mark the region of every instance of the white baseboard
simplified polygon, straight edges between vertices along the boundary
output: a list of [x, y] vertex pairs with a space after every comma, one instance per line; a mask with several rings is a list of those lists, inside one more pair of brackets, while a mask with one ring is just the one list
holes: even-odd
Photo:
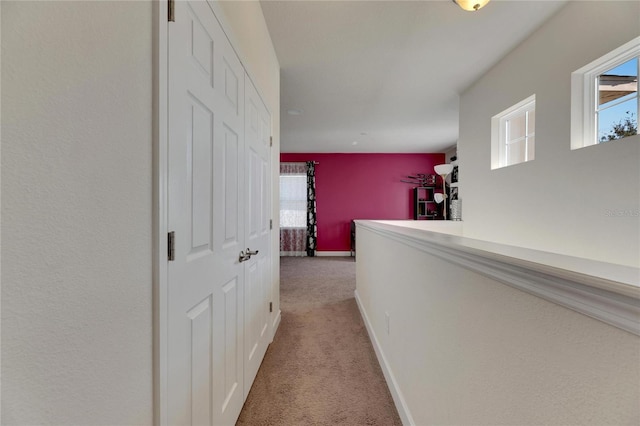
[[357, 304], [367, 330], [386, 381], [403, 425], [407, 426], [415, 424], [405, 400], [385, 357], [381, 347], [372, 326], [360, 300], [357, 290], [354, 293]]
[[347, 256], [347, 257], [351, 256], [351, 252], [349, 251], [316, 251], [316, 256], [321, 257], [342, 257]]
[[306, 257], [307, 255], [306, 251], [302, 251], [290, 252], [280, 251], [280, 257]]

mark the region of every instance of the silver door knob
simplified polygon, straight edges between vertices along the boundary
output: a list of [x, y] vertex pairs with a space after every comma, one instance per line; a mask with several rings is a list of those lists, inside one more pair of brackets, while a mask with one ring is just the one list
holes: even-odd
[[246, 250], [247, 255], [251, 256], [253, 255], [257, 255], [259, 252], [259, 250], [251, 251], [248, 247]]
[[239, 263], [241, 263], [250, 259], [251, 258], [251, 254], [247, 253], [246, 255], [244, 251], [241, 251], [239, 254]]

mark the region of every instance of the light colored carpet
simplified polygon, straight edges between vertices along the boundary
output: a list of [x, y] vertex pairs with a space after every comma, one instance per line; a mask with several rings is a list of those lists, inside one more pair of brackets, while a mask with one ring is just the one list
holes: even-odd
[[281, 302], [282, 320], [273, 342], [270, 346], [237, 423], [237, 425], [401, 425], [400, 421], [354, 298], [355, 282], [355, 263], [352, 258], [331, 258], [281, 257]]

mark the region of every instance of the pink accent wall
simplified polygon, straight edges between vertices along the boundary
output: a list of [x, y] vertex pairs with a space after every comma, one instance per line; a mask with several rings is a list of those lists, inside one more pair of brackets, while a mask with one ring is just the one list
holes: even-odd
[[316, 167], [316, 185], [318, 230], [317, 251], [350, 251], [350, 223], [352, 219], [413, 219], [412, 185], [399, 181], [409, 175], [420, 173], [434, 173], [433, 166], [445, 162], [445, 154], [356, 154], [282, 153], [279, 159], [284, 162], [316, 161], [320, 163]]

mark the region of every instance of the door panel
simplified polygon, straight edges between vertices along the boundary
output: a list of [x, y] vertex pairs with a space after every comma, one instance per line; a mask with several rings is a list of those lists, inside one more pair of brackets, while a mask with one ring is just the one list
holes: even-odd
[[[207, 1], [175, 1], [175, 21], [168, 24], [168, 171], [167, 214], [169, 230], [175, 232], [175, 260], [168, 263], [167, 293], [167, 419], [169, 424], [191, 425], [234, 424], [267, 348], [270, 292], [269, 211], [270, 207], [269, 156], [270, 117]], [[259, 251], [248, 261], [240, 263], [239, 252], [248, 248]]]
[[240, 109], [241, 106], [239, 96], [239, 89], [240, 79], [243, 73], [239, 73], [238, 70], [227, 62], [227, 59], [225, 55], [224, 62], [224, 89], [225, 95], [229, 103], [230, 108], [234, 109], [236, 115], [240, 115], [243, 113]]
[[269, 342], [268, 330], [269, 320], [269, 311], [266, 307], [271, 299], [268, 271], [269, 273], [268, 265], [269, 255], [258, 259], [258, 271], [260, 278], [260, 298], [262, 305], [266, 305], [263, 309], [261, 305], [257, 310], [258, 316], [258, 321], [259, 339], [268, 346]]
[[191, 355], [190, 377], [191, 387], [190, 391], [192, 396], [191, 402], [192, 424], [196, 424], [200, 425], [211, 424], [212, 418], [211, 396], [212, 384], [211, 364], [212, 356], [212, 328], [211, 295], [187, 312], [187, 316], [190, 320], [190, 346], [189, 351]]
[[245, 398], [256, 375], [269, 343], [268, 323], [269, 319], [269, 303], [271, 299], [269, 237], [270, 182], [268, 175], [270, 156], [270, 116], [249, 77], [245, 75], [245, 155], [246, 167], [245, 222], [246, 226], [245, 233], [246, 246], [252, 250], [258, 250], [258, 254], [245, 263], [245, 347], [244, 362]]
[[247, 342], [245, 346], [246, 360], [250, 364], [255, 361], [259, 340], [256, 332], [257, 328], [257, 316], [252, 313], [259, 309], [259, 280], [257, 266], [257, 262], [255, 260], [246, 266], [246, 273], [245, 277], [246, 281], [245, 290], [246, 288], [245, 301], [247, 319], [245, 322], [245, 337]]
[[223, 178], [224, 198], [223, 202], [224, 220], [224, 234], [223, 249], [232, 246], [239, 247], [238, 223], [239, 202], [239, 176], [238, 172], [241, 155], [239, 151], [239, 141], [238, 134], [231, 129], [225, 126], [224, 131], [224, 151], [222, 155], [224, 157], [223, 170]]
[[212, 235], [213, 214], [212, 210], [213, 190], [212, 184], [213, 164], [213, 138], [214, 117], [213, 112], [191, 94], [189, 94], [189, 113], [188, 120], [191, 124], [191, 134], [187, 136], [187, 149], [190, 161], [186, 166], [191, 168], [187, 172], [189, 194], [188, 206], [191, 206], [191, 233], [190, 256], [201, 254], [210, 253], [213, 246]]
[[239, 313], [238, 302], [242, 300], [238, 290], [238, 283], [235, 279], [223, 286], [224, 300], [224, 360], [224, 373], [223, 400], [222, 411], [224, 412], [226, 407], [236, 394], [237, 388], [242, 385], [242, 370], [238, 364], [242, 362], [242, 358], [239, 331], [237, 326]]
[[175, 3], [176, 21], [169, 24], [169, 65], [168, 220], [169, 230], [175, 231], [175, 260], [168, 263], [168, 346], [167, 367], [168, 423], [187, 425], [234, 424], [244, 401], [243, 355], [244, 303], [244, 268], [238, 261], [238, 254], [244, 244], [243, 188], [244, 150], [243, 88], [238, 79], [245, 74], [242, 66], [207, 3], [202, 1], [179, 1]]

